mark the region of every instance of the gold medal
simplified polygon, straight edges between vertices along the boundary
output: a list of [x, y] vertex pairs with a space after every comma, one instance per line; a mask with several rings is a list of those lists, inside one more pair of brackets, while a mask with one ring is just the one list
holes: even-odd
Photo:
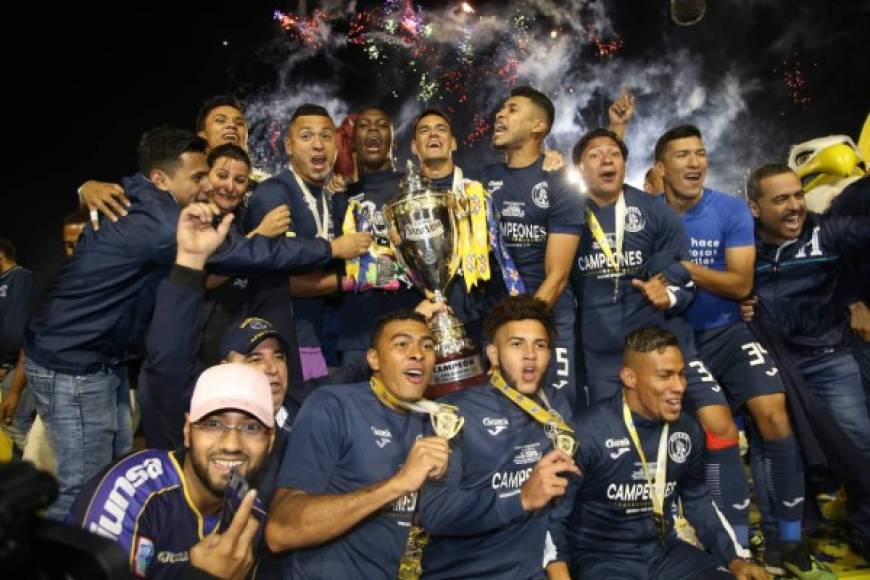
[[447, 404], [439, 403], [437, 412], [430, 413], [430, 419], [434, 432], [439, 436], [449, 440], [456, 436], [460, 431], [464, 424], [464, 417], [461, 416], [457, 407]]
[[572, 458], [577, 449], [577, 444], [572, 434], [560, 428], [556, 422], [550, 422], [544, 425], [546, 435], [551, 442], [554, 448], [559, 449], [565, 453]]

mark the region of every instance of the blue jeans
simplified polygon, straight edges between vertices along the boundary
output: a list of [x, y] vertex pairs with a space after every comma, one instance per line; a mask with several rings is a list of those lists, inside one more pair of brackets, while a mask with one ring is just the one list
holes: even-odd
[[[866, 457], [870, 457], [870, 416], [858, 364], [850, 353], [838, 353], [833, 355], [803, 358], [798, 360], [798, 367], [813, 395], [826, 407], [840, 427], [863, 453]], [[855, 492], [850, 486], [846, 491], [849, 499], [849, 521], [866, 539], [870, 539], [870, 497], [857, 491], [857, 487]]]
[[[35, 402], [31, 389], [25, 388], [21, 394], [18, 407], [13, 417], [12, 424], [0, 426], [12, 439], [16, 446], [23, 452], [26, 444], [27, 436], [33, 424], [35, 409]], [[2, 397], [6, 398], [15, 374], [14, 367], [9, 369], [8, 373], [2, 382]]]
[[33, 393], [37, 410], [44, 423], [46, 431], [57, 457], [57, 474], [60, 489], [57, 500], [49, 508], [46, 514], [48, 518], [63, 521], [73, 502], [84, 484], [115, 459], [129, 452], [132, 447], [132, 426], [127, 372], [125, 367], [110, 368], [88, 375], [71, 375], [53, 371], [25, 358], [25, 368], [28, 384], [27, 390]]

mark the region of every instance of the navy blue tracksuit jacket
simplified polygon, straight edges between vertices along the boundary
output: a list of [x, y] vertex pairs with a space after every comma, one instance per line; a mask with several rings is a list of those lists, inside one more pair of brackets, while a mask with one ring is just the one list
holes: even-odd
[[[98, 232], [87, 228], [73, 257], [67, 261], [48, 299], [34, 319], [25, 336], [24, 349], [35, 362], [58, 372], [73, 374], [88, 374], [107, 366], [120, 365], [126, 350], [140, 347], [153, 307], [157, 285], [167, 274], [175, 258], [177, 221], [181, 208], [169, 193], [158, 190], [141, 173], [124, 180], [124, 188], [133, 203], [128, 216], [115, 223], [105, 221]], [[247, 275], [275, 271], [286, 272], [325, 265], [331, 260], [331, 246], [324, 240], [271, 239], [259, 236], [247, 240], [231, 230], [229, 237], [209, 261], [209, 272], [226, 275]]]

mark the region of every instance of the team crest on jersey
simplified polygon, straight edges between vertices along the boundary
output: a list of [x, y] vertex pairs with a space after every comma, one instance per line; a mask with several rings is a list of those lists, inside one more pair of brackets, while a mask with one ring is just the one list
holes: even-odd
[[542, 181], [535, 185], [532, 190], [532, 199], [536, 206], [543, 209], [547, 209], [549, 207], [548, 192], [548, 181]]
[[626, 208], [625, 223], [625, 230], [631, 233], [636, 233], [641, 231], [645, 226], [645, 221], [641, 212], [640, 209], [634, 206], [630, 206]]
[[248, 284], [248, 279], [246, 278], [235, 278], [233, 281], [233, 287], [237, 288], [241, 290], [245, 290], [247, 288]]
[[0, 286], [0, 298], [5, 298], [7, 295], [7, 285], [3, 284], [5, 285]]
[[144, 577], [155, 553], [155, 547], [153, 542], [149, 539], [145, 537], [139, 537], [136, 544], [134, 554], [133, 569], [134, 573], [138, 576]]
[[668, 451], [670, 459], [676, 463], [684, 463], [688, 457], [691, 451], [691, 440], [688, 434], [684, 432], [675, 432], [669, 437], [668, 446]]

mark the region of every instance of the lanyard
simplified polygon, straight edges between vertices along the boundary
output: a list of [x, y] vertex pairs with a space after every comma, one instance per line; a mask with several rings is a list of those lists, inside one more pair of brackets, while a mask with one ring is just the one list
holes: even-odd
[[631, 411], [623, 395], [623, 417], [625, 425], [641, 460], [645, 477], [650, 487], [649, 491], [654, 515], [663, 518], [666, 481], [667, 459], [667, 442], [669, 427], [667, 423], [663, 424], [659, 442], [655, 480], [651, 477], [647, 463], [647, 460], [631, 415]]
[[560, 449], [571, 457], [575, 454], [577, 446], [573, 434], [573, 429], [566, 423], [558, 412], [551, 408], [543, 390], [538, 390], [544, 404], [549, 409], [546, 409], [529, 398], [508, 385], [497, 369], [493, 369], [490, 374], [490, 384], [537, 421], [544, 427], [545, 433], [556, 448]]
[[621, 266], [619, 260], [622, 254], [622, 250], [624, 235], [626, 208], [625, 200], [623, 193], [620, 193], [615, 205], [615, 215], [614, 219], [615, 229], [615, 246], [612, 250], [608, 240], [599, 222], [588, 204], [585, 213], [588, 226], [595, 240], [605, 255], [614, 272], [619, 273]]
[[316, 237], [329, 241], [330, 235], [327, 228], [330, 220], [329, 209], [327, 198], [327, 194], [324, 190], [321, 195], [322, 207], [322, 213], [318, 211], [316, 200], [310, 191], [306, 183], [291, 168], [291, 171], [303, 195], [304, 200], [310, 211], [314, 220], [316, 228]]
[[379, 400], [387, 407], [396, 411], [408, 410], [429, 415], [435, 433], [439, 436], [450, 439], [459, 433], [464, 423], [464, 418], [459, 415], [457, 407], [424, 399], [420, 399], [414, 402], [402, 401], [387, 389], [381, 380], [375, 377], [371, 377], [370, 382], [371, 389]]

